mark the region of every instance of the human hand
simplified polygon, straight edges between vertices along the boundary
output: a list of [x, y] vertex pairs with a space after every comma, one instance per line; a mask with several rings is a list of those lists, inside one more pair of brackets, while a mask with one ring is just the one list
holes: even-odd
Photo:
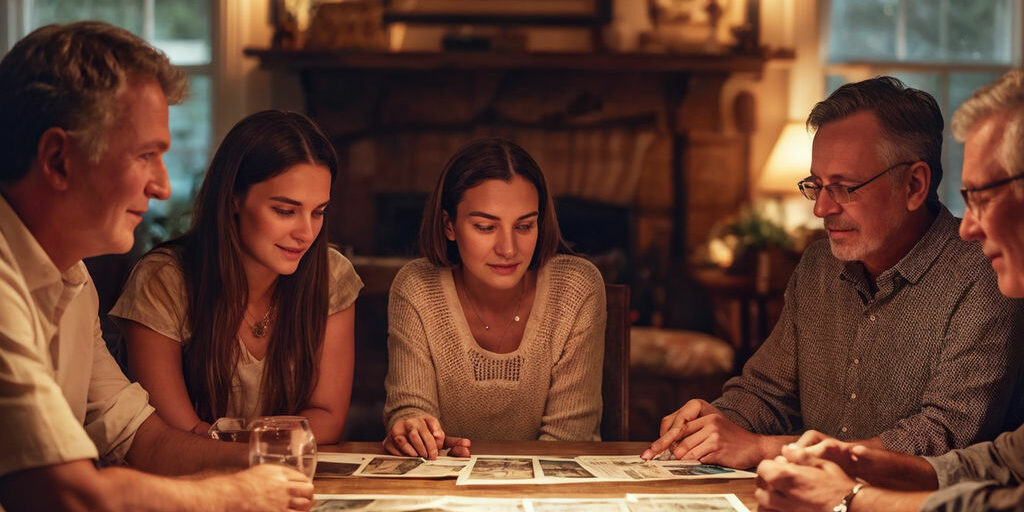
[[418, 456], [433, 460], [437, 458], [439, 448], [450, 448], [450, 455], [457, 457], [468, 457], [470, 444], [468, 439], [446, 436], [438, 420], [430, 415], [420, 415], [401, 419], [394, 424], [383, 442], [384, 449], [394, 455], [414, 457]]
[[766, 459], [759, 464], [757, 470], [757, 487], [755, 497], [759, 505], [758, 510], [764, 512], [781, 511], [790, 512], [817, 512], [831, 510], [852, 490], [856, 482], [845, 473], [838, 465], [826, 460], [808, 457], [802, 460], [805, 464], [791, 463], [782, 455], [771, 459]]
[[684, 436], [683, 430], [687, 422], [694, 420], [705, 414], [720, 414], [719, 410], [705, 401], [698, 399], [689, 401], [673, 413], [664, 417], [661, 422], [659, 433], [660, 437], [651, 444], [640, 456], [645, 460], [649, 460], [657, 456], [667, 449], [676, 447], [680, 439]]
[[676, 412], [663, 420], [661, 428], [662, 436], [647, 450], [641, 456], [649, 459], [667, 448], [676, 459], [699, 460], [703, 462], [738, 468], [752, 467], [762, 460], [764, 456], [763, 441], [765, 437], [750, 432], [740, 427], [724, 416], [717, 408], [702, 400], [691, 400]]
[[808, 431], [796, 442], [782, 447], [781, 453], [790, 463], [805, 464], [814, 459], [822, 459], [830, 461], [840, 466], [846, 474], [879, 485], [879, 479], [891, 476], [898, 478], [901, 466], [895, 459], [901, 458], [886, 450], [869, 447], [861, 444], [841, 441], [815, 431]]
[[207, 482], [212, 488], [213, 494], [224, 501], [222, 510], [248, 512], [307, 511], [313, 506], [313, 483], [303, 474], [289, 467], [276, 464], [261, 464], [235, 474], [210, 478]]

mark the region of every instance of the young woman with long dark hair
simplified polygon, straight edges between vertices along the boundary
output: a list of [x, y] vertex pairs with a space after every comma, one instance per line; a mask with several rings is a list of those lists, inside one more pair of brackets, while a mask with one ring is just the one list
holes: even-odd
[[452, 455], [468, 455], [469, 439], [510, 439], [598, 440], [602, 398], [600, 392], [606, 312], [603, 277], [588, 261], [573, 255], [561, 237], [551, 197], [539, 166], [521, 147], [507, 140], [490, 138], [473, 141], [458, 151], [448, 162], [425, 209], [420, 232], [420, 246], [425, 257], [403, 266], [392, 284], [389, 306], [389, 370], [386, 380], [385, 420], [388, 431], [384, 444], [389, 453], [434, 458], [441, 447], [452, 447]]
[[307, 417], [319, 443], [337, 442], [343, 428], [350, 400], [354, 356], [353, 339], [354, 302], [362, 283], [347, 259], [328, 245], [325, 212], [338, 165], [336, 153], [325, 135], [305, 115], [267, 110], [242, 119], [227, 135], [215, 154], [196, 201], [192, 226], [187, 233], [152, 250], [137, 263], [111, 315], [117, 318], [127, 341], [129, 371], [150, 394], [150, 400], [166, 423], [204, 435], [215, 418], [227, 416], [247, 418], [271, 414], [295, 414]]

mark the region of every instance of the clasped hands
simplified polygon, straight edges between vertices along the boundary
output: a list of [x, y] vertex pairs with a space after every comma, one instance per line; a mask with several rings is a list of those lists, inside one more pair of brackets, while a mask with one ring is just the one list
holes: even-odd
[[446, 436], [442, 428], [439, 420], [429, 415], [419, 415], [400, 419], [393, 424], [383, 443], [385, 450], [392, 455], [416, 457], [421, 457], [431, 460], [436, 459], [440, 449], [450, 449], [449, 454], [454, 457], [470, 457], [470, 439]]

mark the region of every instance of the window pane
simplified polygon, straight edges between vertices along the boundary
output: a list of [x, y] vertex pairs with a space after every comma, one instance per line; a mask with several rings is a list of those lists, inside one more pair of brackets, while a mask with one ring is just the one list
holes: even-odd
[[153, 36], [153, 44], [166, 52], [173, 62], [180, 65], [202, 65], [210, 63], [210, 8], [207, 0], [156, 0], [154, 7], [155, 34]]
[[[915, 61], [947, 61], [946, 49], [942, 43], [941, 18], [937, 2], [907, 2], [905, 6], [906, 32], [905, 59]], [[901, 57], [894, 54], [893, 59]]]
[[184, 104], [170, 107], [169, 125], [171, 136], [171, 148], [164, 156], [164, 162], [168, 172], [172, 190], [171, 198], [167, 201], [151, 201], [149, 210], [136, 232], [136, 251], [146, 251], [155, 244], [181, 234], [189, 227], [193, 198], [201, 182], [207, 166], [210, 142], [210, 124], [209, 117], [212, 89], [212, 79], [205, 75], [194, 75], [190, 77], [190, 94]]
[[31, 5], [31, 30], [52, 23], [64, 23], [88, 19], [105, 21], [124, 28], [136, 34], [142, 34], [144, 22], [143, 0], [32, 0]]
[[831, 7], [828, 57], [830, 62], [871, 61], [958, 62], [1010, 64], [1012, 59], [1013, 24], [1017, 11], [1012, 0], [831, 0]]
[[1010, 36], [1012, 24], [1012, 7], [1007, 0], [962, 0], [950, 2], [953, 10], [949, 17], [949, 56], [951, 60], [961, 61], [1010, 63], [1009, 46], [1012, 40]]
[[208, 160], [210, 133], [209, 111], [212, 86], [210, 76], [194, 75], [190, 77], [190, 96], [182, 105], [171, 107], [170, 112], [169, 124], [172, 140], [171, 148], [164, 157], [172, 185], [173, 195], [187, 198], [191, 198], [205, 170]]
[[[961, 217], [964, 212], [964, 204], [958, 190], [962, 184], [963, 144], [956, 141], [950, 134], [946, 141], [946, 157], [944, 162], [946, 166], [946, 175], [943, 180], [942, 198], [952, 212]], [[978, 72], [976, 73], [950, 73], [949, 80], [949, 120], [960, 104], [972, 95], [974, 91], [980, 87], [996, 80], [1001, 74], [993, 73]]]
[[896, 35], [898, 8], [898, 0], [832, 0], [831, 7], [828, 60], [832, 62], [872, 59], [892, 60], [896, 53]]
[[[168, 55], [172, 62], [179, 65], [204, 65], [211, 62], [210, 7], [207, 0], [33, 0], [30, 30], [50, 23], [63, 23], [87, 19], [101, 20], [119, 26], [145, 38]], [[154, 33], [147, 33], [147, 3], [152, 9], [153, 23], [150, 30]]]

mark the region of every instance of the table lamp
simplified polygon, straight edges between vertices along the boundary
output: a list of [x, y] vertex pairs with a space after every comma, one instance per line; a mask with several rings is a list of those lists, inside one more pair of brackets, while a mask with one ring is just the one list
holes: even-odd
[[776, 202], [779, 213], [779, 218], [787, 231], [791, 232], [802, 226], [810, 227], [815, 224], [812, 209], [814, 204], [802, 197], [797, 186], [797, 182], [809, 176], [811, 163], [811, 147], [813, 136], [801, 121], [788, 121], [777, 139], [762, 171], [758, 186], [759, 194]]

